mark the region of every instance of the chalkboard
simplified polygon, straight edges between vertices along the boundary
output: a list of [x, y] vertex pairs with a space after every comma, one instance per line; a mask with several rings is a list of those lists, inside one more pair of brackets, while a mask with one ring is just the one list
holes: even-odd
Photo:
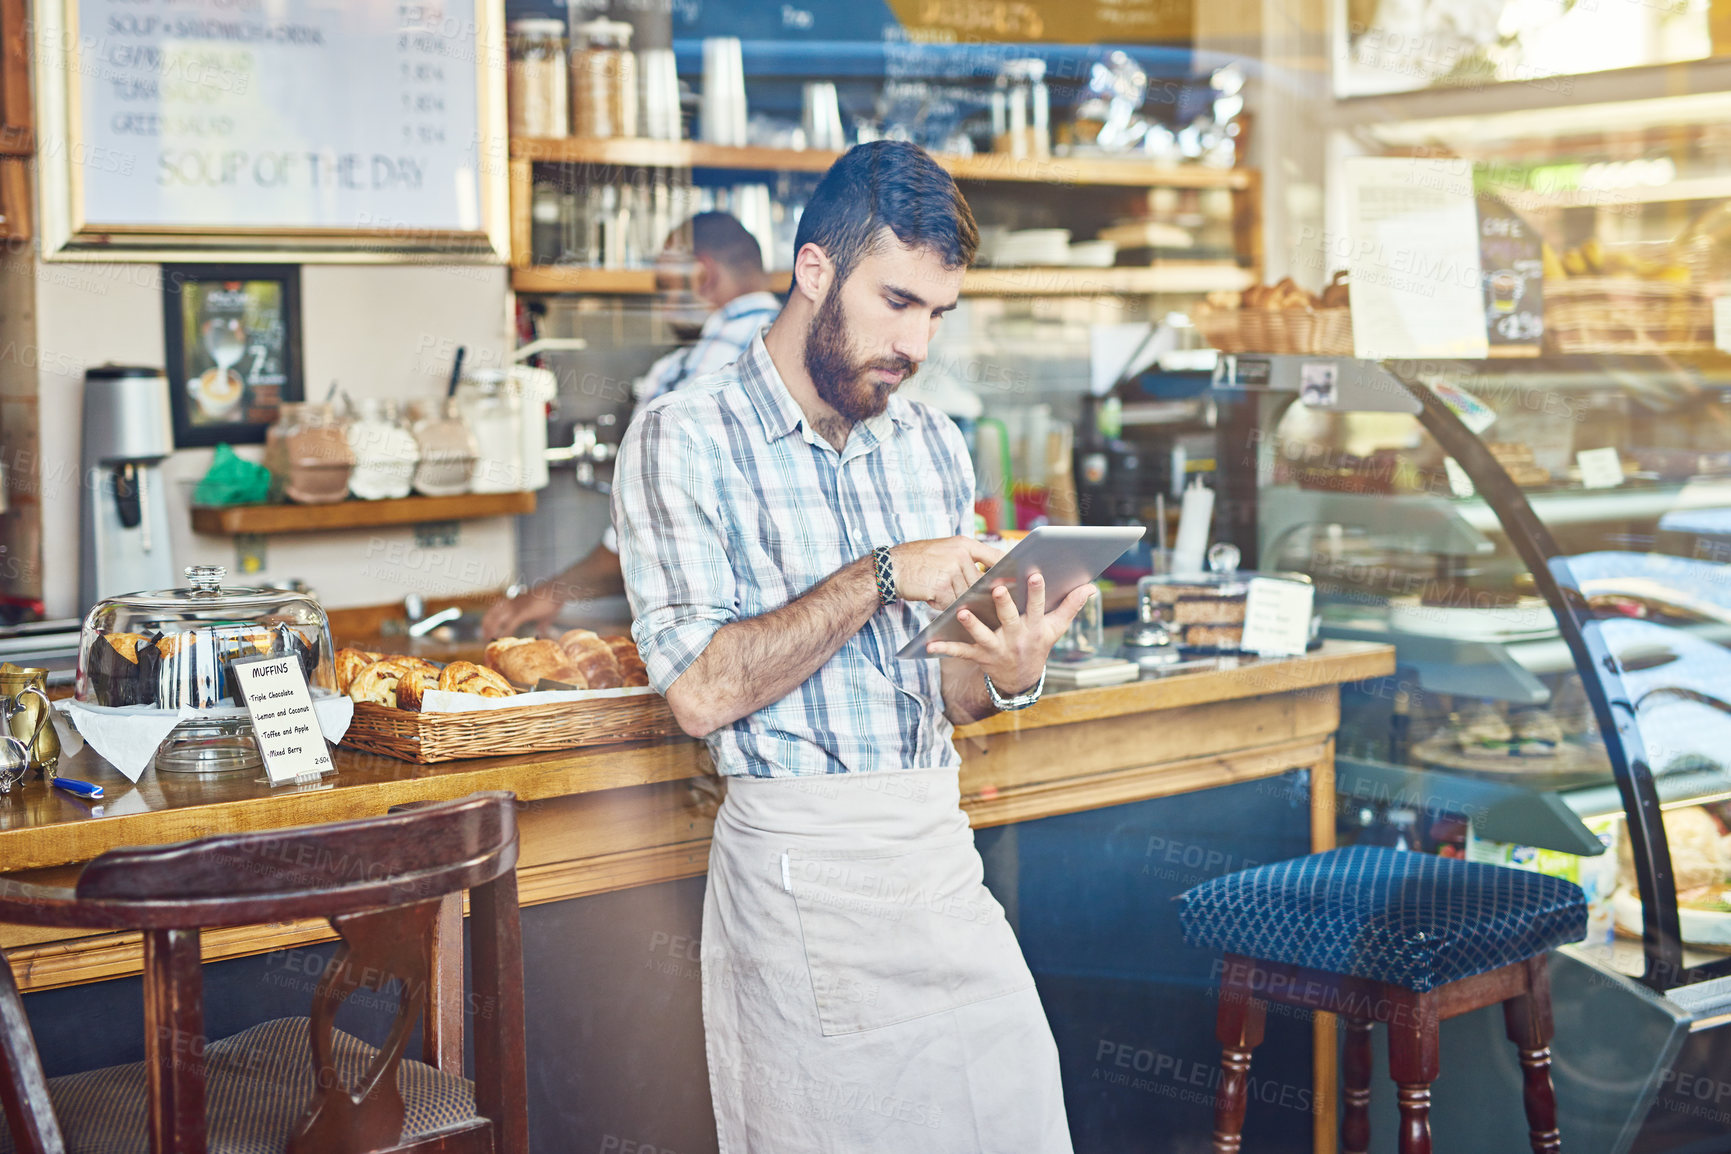
[[438, 250], [496, 259], [506, 252], [501, 0], [46, 0], [38, 30], [38, 90], [43, 119], [43, 236], [61, 255], [144, 247], [207, 248], [230, 260], [238, 247], [270, 252], [328, 249], [348, 256]]
[[1480, 264], [1483, 281], [1487, 336], [1491, 355], [1537, 355], [1544, 332], [1542, 257], [1541, 239], [1528, 223], [1494, 195], [1480, 195], [1477, 199], [1480, 240]]

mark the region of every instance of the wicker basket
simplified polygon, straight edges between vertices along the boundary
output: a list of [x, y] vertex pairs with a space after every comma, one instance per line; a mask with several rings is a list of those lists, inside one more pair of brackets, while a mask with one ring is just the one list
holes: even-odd
[[1205, 305], [1200, 305], [1191, 312], [1192, 320], [1203, 339], [1209, 346], [1223, 353], [1235, 354], [1249, 351], [1244, 341], [1242, 319], [1246, 313], [1239, 309], [1220, 309]]
[[1223, 353], [1233, 353], [1351, 355], [1353, 347], [1350, 308], [1308, 309], [1218, 309], [1202, 305], [1192, 312], [1193, 323], [1210, 346]]
[[1350, 308], [1343, 306], [1318, 309], [1314, 314], [1316, 320], [1312, 348], [1308, 351], [1321, 355], [1349, 357], [1354, 355], [1354, 337]]
[[1583, 277], [1545, 284], [1545, 331], [1558, 352], [1614, 354], [1699, 351], [1713, 347], [1712, 304], [1693, 286], [1623, 277]]
[[681, 732], [662, 695], [650, 694], [573, 702], [559, 702], [456, 713], [419, 713], [369, 702], [359, 702], [341, 744], [407, 761], [424, 764], [466, 758], [553, 751], [677, 735]]

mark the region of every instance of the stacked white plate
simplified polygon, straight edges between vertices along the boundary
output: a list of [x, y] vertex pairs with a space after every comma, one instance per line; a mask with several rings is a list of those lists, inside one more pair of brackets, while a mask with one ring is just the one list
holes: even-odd
[[1114, 266], [1118, 246], [1111, 240], [1095, 240], [1071, 243], [1068, 247], [1068, 266], [1078, 268], [1105, 268]]
[[1001, 267], [1036, 266], [1065, 267], [1070, 262], [1071, 234], [1068, 229], [1027, 229], [1011, 232], [999, 239], [995, 246], [994, 263]]

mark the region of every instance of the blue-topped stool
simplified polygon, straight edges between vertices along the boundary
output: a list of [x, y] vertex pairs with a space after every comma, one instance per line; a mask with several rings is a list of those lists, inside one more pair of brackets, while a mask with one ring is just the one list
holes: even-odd
[[1430, 1086], [1439, 1073], [1439, 1021], [1501, 1002], [1508, 1036], [1521, 1053], [1524, 1103], [1534, 1154], [1558, 1154], [1560, 1144], [1550, 1067], [1551, 1013], [1546, 952], [1586, 935], [1586, 906], [1580, 887], [1560, 879], [1513, 869], [1378, 847], [1352, 847], [1315, 854], [1211, 879], [1181, 895], [1181, 921], [1189, 944], [1223, 951], [1216, 1033], [1223, 1047], [1221, 1086], [1216, 1100], [1213, 1151], [1234, 1154], [1241, 1149], [1251, 1051], [1261, 1040], [1268, 1000], [1342, 1015], [1345, 1024], [1342, 1148], [1348, 1154], [1368, 1151], [1372, 1022], [1388, 1026], [1391, 1074], [1398, 1087], [1401, 1154], [1430, 1154]]

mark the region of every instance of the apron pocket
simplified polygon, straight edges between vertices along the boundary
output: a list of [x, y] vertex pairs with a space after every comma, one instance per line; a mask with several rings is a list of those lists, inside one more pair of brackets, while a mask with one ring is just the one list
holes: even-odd
[[878, 851], [788, 851], [786, 884], [793, 894], [823, 1036], [855, 1033], [903, 1022], [1032, 987], [1033, 981], [1001, 906], [983, 884], [981, 863], [970, 834], [894, 853]]

